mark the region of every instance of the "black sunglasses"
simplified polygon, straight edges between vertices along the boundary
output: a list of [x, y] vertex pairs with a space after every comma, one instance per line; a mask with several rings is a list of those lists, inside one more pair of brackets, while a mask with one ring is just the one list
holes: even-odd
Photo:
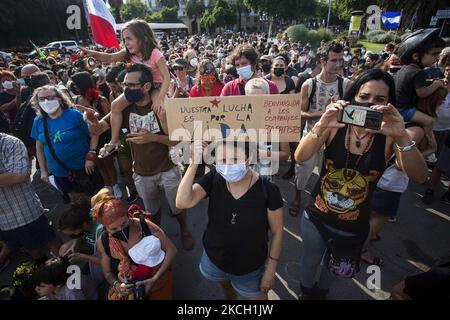
[[205, 75], [212, 74], [216, 71], [212, 68], [208, 68], [210, 69], [206, 69], [202, 71], [200, 71], [200, 75]]

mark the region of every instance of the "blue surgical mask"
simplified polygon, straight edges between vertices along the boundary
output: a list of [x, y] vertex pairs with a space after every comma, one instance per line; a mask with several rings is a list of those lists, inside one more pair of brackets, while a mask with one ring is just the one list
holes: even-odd
[[143, 99], [144, 95], [141, 89], [131, 89], [127, 87], [126, 87], [124, 91], [124, 93], [126, 100], [132, 103], [138, 102], [139, 101]]
[[241, 163], [237, 164], [226, 164], [216, 165], [216, 170], [226, 181], [231, 182], [237, 182], [241, 180], [245, 175], [247, 173], [248, 169], [245, 163]]
[[238, 74], [242, 79], [247, 81], [248, 80], [252, 77], [254, 72], [253, 72], [251, 64], [240, 68], [237, 68], [237, 72]]

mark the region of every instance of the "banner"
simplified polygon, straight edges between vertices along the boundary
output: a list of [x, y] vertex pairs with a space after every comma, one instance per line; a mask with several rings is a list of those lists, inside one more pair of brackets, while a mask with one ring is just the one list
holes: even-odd
[[93, 36], [94, 40], [96, 44], [104, 46], [106, 48], [114, 48], [120, 51], [120, 49], [116, 34], [116, 24], [114, 19], [111, 13], [108, 9], [104, 1], [100, 0], [86, 0], [88, 15]]
[[383, 12], [381, 15], [381, 19], [384, 25], [387, 29], [398, 29], [400, 25], [401, 16], [401, 12]]
[[[278, 142], [298, 142], [300, 138], [300, 122], [301, 110], [299, 94], [290, 94], [286, 95], [274, 95], [240, 96], [166, 99], [166, 109], [168, 124], [169, 136], [172, 141], [190, 141], [197, 140], [214, 141], [233, 137], [262, 140]], [[270, 135], [274, 140], [268, 139]]]

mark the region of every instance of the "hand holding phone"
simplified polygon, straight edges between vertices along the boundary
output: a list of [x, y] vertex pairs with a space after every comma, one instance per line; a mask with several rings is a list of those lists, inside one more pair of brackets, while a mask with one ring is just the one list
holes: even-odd
[[341, 123], [348, 124], [369, 129], [376, 130], [380, 129], [383, 117], [383, 112], [376, 110], [374, 110], [369, 107], [357, 105], [349, 105], [339, 111], [338, 118], [338, 122]]

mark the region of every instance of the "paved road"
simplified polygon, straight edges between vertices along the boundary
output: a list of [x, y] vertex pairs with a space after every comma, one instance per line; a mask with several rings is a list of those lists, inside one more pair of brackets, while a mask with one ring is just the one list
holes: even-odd
[[[381, 240], [373, 244], [369, 249], [384, 260], [384, 265], [381, 271], [381, 290], [370, 291], [364, 286], [369, 275], [365, 272], [368, 265], [362, 264], [361, 272], [353, 280], [339, 279], [333, 284], [329, 295], [329, 299], [350, 299], [365, 300], [386, 298], [391, 287], [407, 276], [427, 270], [436, 259], [450, 252], [450, 205], [436, 201], [430, 208], [422, 204], [419, 197], [424, 187], [411, 184], [402, 199], [397, 223], [387, 225], [381, 234]], [[223, 295], [219, 286], [204, 279], [199, 272], [198, 265], [202, 252], [201, 238], [207, 222], [207, 200], [203, 200], [198, 206], [188, 212], [188, 223], [193, 233], [196, 243], [195, 248], [188, 252], [182, 250], [177, 221], [168, 215], [168, 206], [164, 208], [162, 223], [163, 228], [179, 249], [179, 253], [174, 266], [174, 299], [223, 299]], [[271, 299], [295, 299], [299, 291], [299, 261], [302, 250], [302, 241], [300, 231], [300, 216], [292, 217], [288, 214], [287, 209], [293, 195], [293, 183], [276, 177], [275, 181], [279, 186], [285, 202], [285, 239], [281, 258], [278, 269], [276, 285], [269, 295]], [[64, 207], [57, 192], [45, 185], [35, 175], [33, 184], [45, 207], [51, 209], [50, 216], [55, 221]], [[28, 258], [24, 252], [18, 252], [13, 256], [11, 265], [0, 274], [0, 285], [9, 283], [15, 266]], [[318, 175], [314, 175], [309, 182], [310, 191]], [[442, 182], [441, 193], [448, 182]], [[281, 166], [280, 172], [286, 171], [286, 166]]]

